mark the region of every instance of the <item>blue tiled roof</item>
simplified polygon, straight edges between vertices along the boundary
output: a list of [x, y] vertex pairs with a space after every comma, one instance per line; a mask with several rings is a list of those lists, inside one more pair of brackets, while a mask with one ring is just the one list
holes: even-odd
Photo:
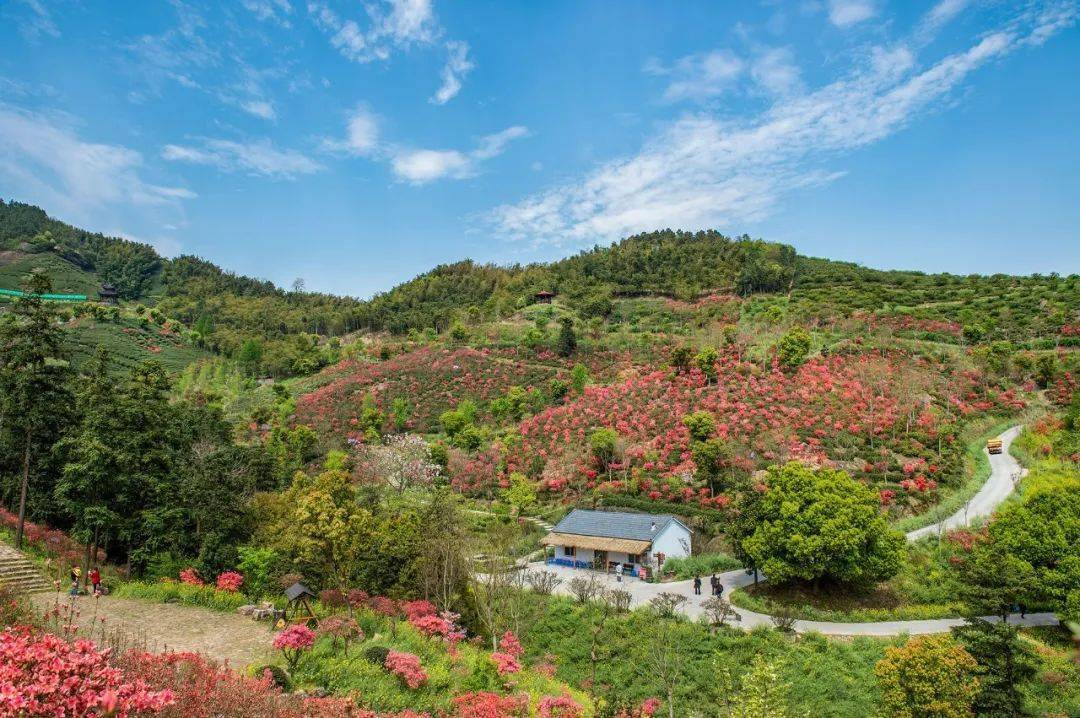
[[[573, 509], [554, 527], [554, 532], [581, 535], [636, 540], [650, 541], [657, 535], [671, 522], [678, 520], [670, 515], [654, 515], [650, 514]], [[656, 526], [655, 530], [651, 529], [654, 522]]]

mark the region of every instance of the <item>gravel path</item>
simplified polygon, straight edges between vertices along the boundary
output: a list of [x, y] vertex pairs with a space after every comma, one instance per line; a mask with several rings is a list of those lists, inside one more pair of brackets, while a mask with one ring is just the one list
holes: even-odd
[[[1019, 463], [1008, 453], [1009, 446], [1019, 433], [1021, 427], [1015, 426], [1002, 433], [1003, 454], [990, 456], [991, 476], [967, 506], [943, 521], [906, 534], [908, 540], [913, 541], [964, 525], [976, 518], [988, 516], [1005, 500], [1015, 487], [1013, 476], [1020, 473]], [[859, 636], [891, 636], [901, 634], [941, 633], [964, 623], [962, 618], [872, 622], [834, 622], [799, 620], [794, 624], [797, 632], [817, 632], [828, 635]], [[631, 592], [631, 606], [642, 606], [661, 593], [673, 593], [688, 597], [682, 611], [693, 619], [703, 615], [702, 603], [709, 595], [693, 596], [692, 580], [656, 584], [626, 577], [618, 583], [612, 575], [590, 572], [610, 588], [618, 588]], [[568, 595], [569, 579], [586, 574], [584, 570], [558, 566], [546, 566], [540, 561], [529, 566], [528, 571], [553, 570], [563, 581], [556, 591]], [[719, 574], [726, 596], [730, 596], [733, 589], [753, 584], [753, 576], [740, 569]], [[1009, 616], [1008, 623], [1020, 626], [1035, 626], [1058, 625], [1058, 620], [1053, 613], [1036, 613], [1021, 619], [1019, 615]], [[760, 625], [773, 626], [770, 616], [736, 607], [740, 620], [736, 625], [749, 629]], [[708, 581], [706, 576], [704, 590], [708, 592]]]
[[[200, 653], [239, 669], [268, 656], [271, 651], [272, 634], [266, 622], [257, 622], [248, 617], [196, 607], [104, 596], [96, 600], [87, 596], [81, 596], [75, 600], [79, 615], [74, 623], [88, 629], [95, 615], [106, 618], [106, 631], [111, 635], [119, 629], [126, 637], [125, 646], [142, 647], [153, 652], [171, 651]], [[55, 592], [30, 594], [31, 601], [41, 613], [53, 608], [57, 599]], [[62, 604], [71, 599], [62, 592], [58, 598]], [[100, 623], [93, 638], [100, 639]]]

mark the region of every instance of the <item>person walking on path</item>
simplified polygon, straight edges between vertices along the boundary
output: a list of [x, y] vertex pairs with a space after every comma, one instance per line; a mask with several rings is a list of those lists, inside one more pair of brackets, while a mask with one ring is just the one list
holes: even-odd
[[700, 576], [695, 576], [693, 581], [694, 595], [701, 595], [701, 588], [702, 582]]
[[71, 568], [70, 577], [71, 583], [70, 596], [77, 596], [79, 592], [79, 583], [81, 576], [81, 570], [78, 566]]
[[622, 563], [616, 562], [613, 567], [615, 575], [616, 581], [622, 583]]
[[92, 589], [92, 594], [96, 595], [100, 593], [100, 588], [101, 580], [100, 573], [97, 567], [93, 567], [88, 574]]
[[720, 582], [718, 578], [715, 573], [710, 577], [711, 593], [714, 596], [718, 595], [718, 591], [720, 590]]

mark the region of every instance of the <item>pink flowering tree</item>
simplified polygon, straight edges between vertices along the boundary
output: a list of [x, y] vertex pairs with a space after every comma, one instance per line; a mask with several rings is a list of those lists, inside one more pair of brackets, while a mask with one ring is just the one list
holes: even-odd
[[524, 653], [522, 646], [514, 633], [507, 631], [499, 640], [498, 650], [491, 654], [492, 660], [495, 664], [498, 675], [503, 676], [521, 671], [522, 667], [520, 660]]
[[305, 625], [292, 625], [279, 632], [275, 637], [273, 643], [274, 648], [281, 651], [289, 666], [290, 670], [294, 670], [301, 655], [312, 647], [315, 641], [315, 633]]

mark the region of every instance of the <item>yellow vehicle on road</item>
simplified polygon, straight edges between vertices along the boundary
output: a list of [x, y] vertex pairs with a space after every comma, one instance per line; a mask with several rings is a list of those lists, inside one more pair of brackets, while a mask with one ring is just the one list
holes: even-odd
[[989, 454], [1002, 454], [1002, 440], [998, 438], [987, 440], [987, 450]]

